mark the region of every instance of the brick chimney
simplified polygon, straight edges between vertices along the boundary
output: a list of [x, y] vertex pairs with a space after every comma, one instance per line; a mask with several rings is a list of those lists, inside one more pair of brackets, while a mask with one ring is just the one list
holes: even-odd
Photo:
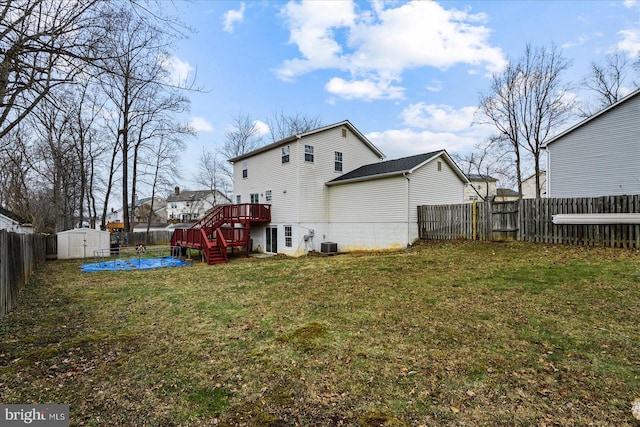
[[174, 195], [177, 196], [180, 194], [180, 189], [177, 185], [174, 190]]

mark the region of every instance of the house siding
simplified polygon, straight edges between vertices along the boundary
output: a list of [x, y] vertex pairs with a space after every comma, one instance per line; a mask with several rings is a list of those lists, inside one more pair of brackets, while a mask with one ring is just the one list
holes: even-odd
[[[277, 239], [278, 253], [296, 256], [301, 255], [310, 250], [320, 250], [321, 236], [328, 234], [328, 190], [325, 183], [347, 172], [363, 165], [380, 161], [380, 157], [346, 126], [337, 126], [247, 157], [234, 163], [234, 196], [241, 195], [241, 203], [250, 203], [250, 194], [260, 194], [259, 203], [271, 204], [271, 223], [266, 226], [252, 226], [251, 237], [254, 250], [266, 251], [266, 227], [277, 227]], [[343, 152], [343, 172], [336, 172], [334, 167], [335, 151]], [[292, 248], [285, 247], [284, 225], [292, 226]], [[305, 162], [305, 145], [314, 146], [314, 163]], [[281, 148], [286, 145], [290, 146], [289, 163], [282, 164]], [[247, 161], [248, 178], [242, 178], [243, 162]], [[267, 189], [272, 191], [272, 201], [266, 201], [265, 193]], [[314, 230], [314, 237], [304, 238], [310, 230]], [[347, 128], [346, 139], [342, 135], [342, 128]]]
[[[338, 243], [340, 251], [403, 248], [418, 238], [417, 213], [417, 206], [428, 204], [447, 204], [462, 203], [465, 183], [444, 158], [439, 156], [421, 166], [407, 176], [399, 175], [366, 181], [347, 183], [329, 187], [330, 195], [329, 203], [330, 213], [329, 233], [324, 240]], [[438, 162], [441, 162], [441, 170], [438, 172]]]
[[[342, 138], [342, 127], [336, 127], [319, 133], [310, 135], [285, 145], [290, 145], [290, 162], [282, 165], [281, 146], [234, 163], [234, 193], [241, 196], [242, 203], [250, 203], [249, 194], [260, 193], [260, 203], [272, 204], [271, 218], [273, 223], [326, 222], [328, 214], [326, 208], [327, 195], [324, 183], [364, 164], [373, 163], [381, 159], [348, 129], [346, 138]], [[334, 172], [334, 155], [335, 151], [343, 152], [343, 172]], [[305, 162], [305, 145], [314, 146], [314, 163]], [[272, 202], [266, 201], [264, 196], [265, 190], [272, 190]], [[248, 177], [242, 178], [243, 161], [247, 161]]]
[[[440, 156], [430, 160], [430, 161], [409, 175], [411, 182], [409, 229], [409, 241], [412, 242], [419, 237], [417, 211], [417, 207], [423, 205], [452, 204], [464, 203], [464, 197], [465, 183], [459, 176], [451, 165], [444, 156]], [[438, 170], [438, 162], [441, 162], [441, 171]]]
[[551, 143], [547, 146], [548, 158], [548, 195], [555, 198], [574, 197], [593, 197], [609, 195], [617, 195], [640, 194], [640, 95], [636, 95], [582, 125]]

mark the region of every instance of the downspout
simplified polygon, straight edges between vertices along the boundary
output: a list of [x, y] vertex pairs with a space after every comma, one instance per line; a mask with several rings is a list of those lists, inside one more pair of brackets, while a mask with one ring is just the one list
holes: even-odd
[[410, 183], [410, 179], [407, 175], [407, 172], [403, 172], [402, 174], [407, 180], [407, 198], [408, 196], [407, 205], [407, 223], [406, 221], [407, 227], [407, 248], [411, 248], [410, 233], [410, 214], [411, 200]]

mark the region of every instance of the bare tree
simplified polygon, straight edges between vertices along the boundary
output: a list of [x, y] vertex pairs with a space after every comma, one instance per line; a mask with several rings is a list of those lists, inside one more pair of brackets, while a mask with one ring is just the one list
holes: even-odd
[[516, 62], [510, 61], [504, 71], [493, 76], [489, 93], [480, 95], [480, 110], [483, 115], [481, 120], [495, 125], [498, 131], [498, 138], [509, 141], [515, 159], [518, 190], [522, 195], [523, 152], [531, 155], [536, 181], [536, 197], [540, 198], [540, 173], [542, 145], [570, 116], [575, 105], [568, 95], [568, 86], [561, 81], [561, 75], [571, 64], [554, 45], [550, 48], [535, 48], [527, 45], [523, 56]]
[[[188, 99], [167, 92], [173, 86], [166, 81], [166, 72], [162, 58], [166, 57], [165, 49], [169, 43], [165, 38], [166, 34], [147, 19], [136, 14], [131, 9], [122, 7], [110, 17], [111, 26], [118, 29], [104, 39], [104, 49], [112, 54], [104, 59], [101, 67], [112, 71], [101, 76], [102, 88], [110, 99], [112, 107], [115, 111], [114, 120], [118, 124], [110, 126], [115, 130], [113, 145], [119, 147], [122, 193], [123, 219], [125, 231], [131, 231], [131, 221], [129, 206], [135, 205], [138, 161], [140, 151], [146, 142], [155, 136], [157, 129], [167, 129], [165, 122], [169, 121], [169, 114], [185, 111]], [[103, 212], [106, 212], [107, 198]]]
[[89, 58], [93, 43], [100, 38], [99, 34], [103, 29], [99, 24], [98, 7], [105, 3], [96, 0], [7, 0], [0, 3], [0, 139], [4, 136], [29, 115], [37, 105], [43, 101], [54, 87], [71, 82], [83, 71], [83, 66]]
[[221, 154], [216, 152], [211, 152], [203, 149], [202, 153], [198, 160], [198, 167], [195, 179], [196, 182], [211, 191], [214, 198], [214, 205], [219, 204], [218, 194], [223, 194], [230, 199], [231, 192], [231, 182], [225, 170], [225, 161], [221, 159]]
[[496, 179], [504, 186], [510, 186], [515, 183], [513, 155], [508, 142], [500, 138], [494, 137], [477, 144], [470, 153], [462, 154], [453, 154], [452, 157], [465, 173], [469, 177], [476, 174], [485, 185], [484, 191], [480, 191], [473, 185], [473, 189], [477, 195], [482, 200], [486, 200], [490, 199], [489, 186], [492, 177]]
[[[580, 109], [580, 115], [587, 118], [596, 112], [609, 106], [615, 103], [625, 96], [629, 89], [640, 86], [640, 81], [633, 80], [629, 81], [628, 75], [633, 72], [634, 64], [626, 56], [622, 51], [617, 50], [605, 56], [603, 63], [592, 62], [587, 76], [582, 80], [582, 84], [587, 88], [596, 93], [597, 97], [596, 102], [599, 104], [594, 108], [587, 105]], [[640, 59], [635, 63], [638, 64], [637, 74], [640, 75]]]
[[270, 128], [272, 143], [293, 135], [301, 134], [321, 127], [321, 119], [318, 117], [311, 117], [297, 112], [287, 116], [282, 109], [280, 112], [274, 112], [272, 117], [266, 120]]

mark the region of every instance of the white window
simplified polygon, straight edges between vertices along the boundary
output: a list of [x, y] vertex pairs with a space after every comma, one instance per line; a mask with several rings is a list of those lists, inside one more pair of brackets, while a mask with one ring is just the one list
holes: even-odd
[[243, 179], [246, 179], [248, 176], [247, 162], [245, 160], [242, 164], [242, 175]]
[[237, 204], [241, 204], [241, 195], [237, 195], [236, 198], [236, 202]]
[[259, 202], [259, 194], [257, 193], [251, 193], [250, 196], [251, 204], [258, 204]]
[[283, 147], [282, 148], [282, 164], [289, 163], [290, 159], [290, 146], [288, 145]]
[[309, 145], [305, 145], [305, 162], [309, 162], [313, 163], [314, 161], [314, 147]]
[[342, 128], [342, 137], [345, 138], [347, 137], [347, 130], [346, 128]]
[[268, 202], [272, 201], [272, 190], [265, 190], [265, 200]]
[[343, 168], [343, 162], [342, 164], [343, 154], [340, 152], [335, 152], [334, 155], [334, 167], [335, 171], [340, 172], [342, 172]]
[[285, 247], [292, 247], [292, 226], [288, 225], [285, 225], [284, 227], [285, 239]]
[[176, 209], [177, 207], [177, 203], [173, 202], [172, 202], [170, 206], [172, 209]]

